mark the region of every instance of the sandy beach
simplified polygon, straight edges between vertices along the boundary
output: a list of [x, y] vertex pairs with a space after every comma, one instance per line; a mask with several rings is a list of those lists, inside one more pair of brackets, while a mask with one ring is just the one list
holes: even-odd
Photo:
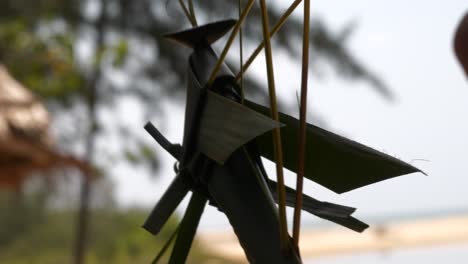
[[[300, 241], [301, 253], [304, 258], [311, 258], [330, 255], [350, 254], [354, 253], [363, 252], [382, 251], [406, 248], [427, 247], [427, 246], [464, 243], [468, 242], [468, 215], [461, 216], [444, 217], [432, 219], [405, 221], [383, 225], [375, 225], [370, 228], [361, 234], [346, 230], [341, 228], [321, 229], [306, 229], [302, 232]], [[198, 234], [198, 238], [200, 242], [205, 244], [211, 251], [214, 256], [219, 256], [234, 262], [245, 263], [245, 257], [242, 249], [239, 245], [237, 239], [231, 230], [224, 230], [220, 231], [203, 231]]]

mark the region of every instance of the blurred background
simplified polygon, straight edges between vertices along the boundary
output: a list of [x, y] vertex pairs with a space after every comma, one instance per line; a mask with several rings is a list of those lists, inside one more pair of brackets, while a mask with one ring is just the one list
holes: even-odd
[[[45, 0], [0, 0], [0, 263], [149, 263], [175, 228], [177, 214], [156, 239], [140, 227], [149, 212], [173, 178], [173, 159], [148, 136], [142, 127], [150, 119], [172, 142], [181, 142], [185, 94], [184, 76], [190, 51], [166, 41], [160, 35], [190, 27], [176, 0], [97, 0], [75, 1]], [[465, 0], [376, 1], [364, 0], [346, 1], [312, 1], [311, 69], [308, 108], [310, 122], [404, 160], [425, 171], [429, 176], [415, 174], [393, 179], [340, 195], [307, 181], [304, 192], [318, 199], [357, 207], [356, 216], [372, 226], [360, 235], [307, 214], [303, 215], [301, 249], [306, 263], [466, 263], [468, 259], [468, 154], [468, 102], [468, 82], [452, 51], [454, 30], [468, 7]], [[302, 4], [273, 41], [275, 71], [281, 110], [298, 117], [296, 94], [300, 89], [301, 22]], [[245, 260], [226, 218], [214, 208], [206, 208], [190, 259], [191, 263], [241, 263]], [[237, 0], [214, 1], [194, 1], [199, 24], [237, 17]], [[247, 96], [261, 103], [266, 103], [266, 72], [262, 53], [245, 75]], [[255, 5], [244, 27], [244, 54], [250, 54], [261, 40], [259, 8]], [[268, 1], [271, 23], [277, 20], [292, 1]], [[239, 68], [239, 47], [236, 43], [230, 51], [227, 62], [235, 73]], [[295, 175], [287, 172], [287, 185], [295, 186]], [[224, 38], [215, 44], [215, 49], [220, 52], [225, 42]], [[271, 176], [275, 175], [272, 164], [265, 160]], [[84, 262], [77, 256], [78, 252], [84, 252]], [[186, 203], [180, 206], [178, 213], [183, 212]], [[83, 237], [83, 228], [89, 230]]]

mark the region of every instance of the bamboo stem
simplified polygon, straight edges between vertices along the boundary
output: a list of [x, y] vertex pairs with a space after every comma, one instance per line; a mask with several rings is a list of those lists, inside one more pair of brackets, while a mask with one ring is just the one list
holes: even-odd
[[[287, 228], [286, 205], [286, 200], [283, 170], [282, 150], [280, 128], [273, 129], [273, 140], [275, 155], [278, 189], [278, 204], [279, 216], [280, 232], [281, 246], [284, 253], [288, 254], [290, 249], [289, 246], [289, 237]], [[265, 46], [265, 53], [269, 92], [271, 112], [272, 118], [277, 121], [279, 121], [279, 116], [277, 108], [274, 74], [272, 54], [272, 50], [270, 41], [269, 26], [267, 8], [265, 0], [260, 0], [260, 4], [262, 16], [263, 35]]]
[[306, 124], [307, 102], [308, 78], [309, 56], [310, 28], [310, 0], [304, 0], [303, 42], [302, 61], [301, 86], [300, 109], [300, 121], [298, 149], [299, 153], [298, 158], [298, 166], [296, 188], [296, 202], [294, 212], [293, 235], [293, 242], [297, 249], [299, 249], [299, 240], [300, 230], [301, 214], [303, 198], [303, 182], [304, 174], [305, 156], [306, 134]]
[[[286, 21], [296, 8], [302, 1], [303, 0], [295, 0], [291, 5], [280, 18], [276, 24], [274, 26], [270, 33], [270, 36], [273, 37], [282, 27]], [[237, 82], [240, 78], [247, 70], [265, 46], [265, 42], [263, 40], [250, 56], [241, 68], [239, 72], [236, 76], [236, 80]]]
[[211, 74], [207, 84], [210, 85], [214, 82], [223, 62], [224, 62], [226, 56], [236, 36], [239, 31], [242, 24], [245, 19], [250, 11], [253, 5], [255, 0], [249, 0], [246, 7], [245, 8], [242, 12], [239, 18], [239, 19], [235, 25], [229, 38]]

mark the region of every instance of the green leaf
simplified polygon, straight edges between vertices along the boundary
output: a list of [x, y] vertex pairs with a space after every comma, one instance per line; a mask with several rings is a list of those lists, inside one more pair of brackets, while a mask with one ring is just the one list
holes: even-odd
[[138, 157], [135, 153], [130, 150], [125, 150], [124, 153], [124, 155], [127, 161], [133, 164], [139, 163], [138, 162]]
[[149, 160], [153, 160], [157, 158], [156, 157], [154, 150], [149, 146], [145, 144], [140, 144], [140, 153], [143, 159]]
[[113, 66], [122, 66], [126, 59], [128, 54], [128, 50], [129, 50], [127, 41], [123, 40], [121, 40], [117, 45], [113, 47], [114, 55], [115, 56], [113, 64], [115, 65]]

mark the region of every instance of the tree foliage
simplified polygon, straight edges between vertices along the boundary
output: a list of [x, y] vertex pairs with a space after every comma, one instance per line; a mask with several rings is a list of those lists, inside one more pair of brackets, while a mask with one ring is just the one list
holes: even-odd
[[[71, 251], [74, 240], [73, 226], [75, 222], [75, 211], [68, 209], [47, 209], [47, 200], [43, 191], [25, 194], [18, 200], [18, 195], [1, 192], [0, 203], [0, 260], [4, 263], [20, 264], [31, 263], [45, 263], [50, 264], [71, 263]], [[103, 263], [150, 263], [156, 252], [166, 241], [175, 229], [176, 223], [175, 219], [171, 219], [162, 231], [160, 236], [154, 237], [147, 233], [141, 231], [140, 226], [147, 214], [146, 210], [133, 209], [123, 210], [111, 206], [94, 208], [92, 212], [92, 224], [89, 240], [89, 249], [86, 255], [86, 263], [94, 264]], [[198, 262], [207, 255], [195, 244], [195, 251], [191, 258], [194, 264]]]
[[[160, 102], [164, 99], [180, 100], [185, 88], [185, 77], [188, 51], [174, 46], [162, 38], [162, 34], [187, 28], [189, 24], [179, 7], [177, 1], [129, 0], [0, 0], [0, 63], [5, 65], [14, 77], [45, 100], [53, 114], [60, 147], [72, 151], [80, 150], [86, 138], [92, 135], [97, 142], [95, 159], [104, 175], [118, 161], [126, 161], [130, 165], [144, 165], [153, 169], [157, 168], [157, 157], [140, 132], [131, 130], [119, 121], [133, 117], [131, 112], [126, 117], [118, 116], [116, 110], [123, 99], [136, 100], [148, 118], [158, 115], [161, 109]], [[2, 228], [9, 225], [13, 228], [2, 229], [0, 237], [0, 260], [10, 263], [69, 263], [72, 213], [64, 211], [48, 211], [41, 199], [32, 199], [39, 204], [23, 203], [14, 203], [14, 210], [8, 206], [10, 198], [2, 198]], [[126, 263], [139, 260], [158, 247], [137, 236], [146, 236], [138, 228], [143, 220], [139, 212], [126, 214], [110, 211], [95, 212], [91, 251], [88, 256], [90, 263]], [[315, 19], [312, 23], [311, 47], [315, 56], [313, 62], [325, 61], [332, 64], [341, 77], [367, 81], [384, 96], [390, 98], [391, 94], [387, 87], [349, 52], [344, 43], [350, 31], [346, 27], [342, 32], [332, 33], [321, 19]], [[237, 0], [209, 1], [194, 1], [196, 12], [200, 22], [211, 22], [229, 17], [237, 18]], [[277, 35], [275, 45], [294, 59], [300, 55], [301, 21], [293, 17]], [[254, 8], [244, 27], [246, 48], [255, 46], [261, 41], [260, 14], [258, 8]], [[255, 80], [255, 76], [248, 74], [245, 84], [251, 94], [265, 95], [265, 85]], [[94, 101], [98, 119], [91, 122], [86, 114], [91, 96]], [[271, 4], [269, 9], [271, 21], [276, 21], [283, 11]], [[238, 70], [238, 62], [233, 55], [228, 63], [234, 70]], [[41, 253], [33, 262], [31, 248]], [[126, 257], [113, 255], [116, 252], [127, 252]], [[100, 115], [104, 112], [110, 113], [105, 121]], [[101, 47], [95, 44], [100, 37], [103, 41]]]
[[[60, 135], [72, 142], [86, 137], [86, 119], [83, 115], [83, 106], [90, 95], [89, 80], [97, 69], [102, 71], [97, 82], [97, 111], [115, 108], [120, 99], [132, 97], [140, 102], [148, 118], [160, 112], [159, 102], [164, 98], [178, 98], [184, 88], [184, 77], [188, 51], [175, 47], [160, 36], [165, 33], [189, 27], [176, 1], [89, 0], [85, 1], [71, 0], [67, 1], [45, 0], [31, 2], [24, 0], [1, 0], [0, 5], [0, 62], [6, 65], [17, 79], [47, 100], [57, 119], [62, 120], [60, 113], [75, 116], [71, 121], [56, 124], [65, 132]], [[363, 79], [371, 82], [383, 96], [391, 97], [390, 93], [383, 83], [349, 53], [344, 44], [349, 29], [337, 34], [331, 33], [321, 20], [317, 19], [313, 21], [311, 43], [316, 59], [330, 62], [342, 77]], [[119, 151], [101, 153], [103, 158], [101, 166], [112, 162], [115, 158], [127, 160], [132, 164], [151, 164], [156, 167], [154, 154], [144, 141], [126, 127], [118, 124], [119, 117], [114, 116], [113, 128], [102, 124], [88, 124], [101, 135], [114, 134], [124, 142]], [[222, 1], [195, 1], [195, 9], [200, 21], [210, 22], [229, 17], [237, 17], [237, 0]], [[279, 48], [285, 50], [295, 59], [299, 54], [299, 40], [301, 36], [301, 25], [299, 19], [292, 17], [278, 35], [276, 39]], [[254, 8], [244, 27], [246, 46], [256, 45], [261, 39], [259, 23], [259, 10]], [[249, 91], [255, 94], [265, 94], [264, 84], [258, 83], [252, 75], [247, 75], [246, 83]], [[276, 21], [283, 11], [272, 5], [270, 9], [271, 20]], [[94, 41], [101, 32], [105, 41], [101, 50], [96, 49]], [[77, 123], [82, 125], [72, 131], [66, 128]], [[229, 61], [234, 69], [238, 68], [238, 61]]]

